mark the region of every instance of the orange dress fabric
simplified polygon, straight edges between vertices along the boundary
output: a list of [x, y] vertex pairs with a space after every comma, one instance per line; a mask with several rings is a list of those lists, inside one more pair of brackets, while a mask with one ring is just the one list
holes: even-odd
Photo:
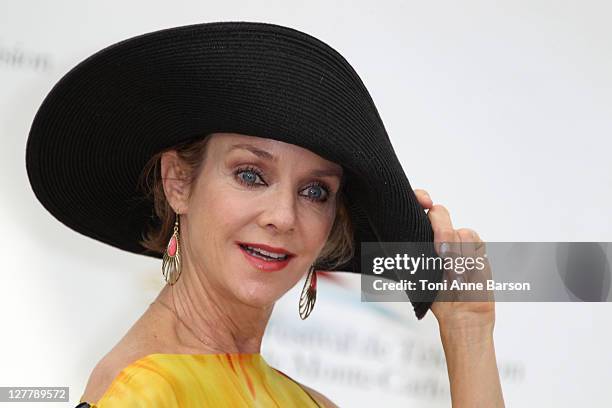
[[85, 401], [81, 398], [79, 407], [104, 408], [127, 407], [149, 407], [179, 408], [194, 407], [321, 407], [322, 403], [317, 401], [296, 382], [281, 372], [269, 366], [259, 353], [251, 354], [241, 353], [229, 354], [167, 354], [157, 353], [148, 355], [133, 362], [119, 373], [98, 402]]

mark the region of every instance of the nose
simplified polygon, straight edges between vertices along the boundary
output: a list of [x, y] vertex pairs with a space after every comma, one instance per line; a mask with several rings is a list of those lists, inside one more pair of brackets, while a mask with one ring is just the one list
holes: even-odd
[[294, 230], [297, 217], [296, 198], [294, 190], [289, 187], [279, 187], [274, 193], [269, 195], [269, 199], [267, 201], [265, 210], [260, 218], [260, 225], [266, 229], [271, 229], [280, 233], [286, 233]]

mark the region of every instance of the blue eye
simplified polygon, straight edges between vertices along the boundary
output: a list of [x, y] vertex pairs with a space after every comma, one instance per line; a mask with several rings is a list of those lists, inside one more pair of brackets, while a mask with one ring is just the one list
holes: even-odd
[[239, 169], [234, 173], [238, 177], [238, 181], [246, 185], [251, 186], [256, 183], [257, 179], [261, 180], [262, 174], [256, 169], [252, 167], [248, 167], [243, 169]]
[[[234, 173], [240, 183], [249, 187], [254, 187], [267, 184], [263, 180], [263, 173], [255, 167], [249, 166], [247, 167], [237, 169]], [[307, 191], [305, 198], [311, 201], [322, 203], [327, 201], [328, 199], [330, 189], [322, 182], [316, 181], [307, 186], [303, 191]], [[256, 182], [260, 179], [261, 183]]]
[[304, 189], [313, 194], [306, 195], [308, 199], [313, 201], [324, 202], [328, 199], [329, 190], [324, 184], [319, 182], [316, 182]]

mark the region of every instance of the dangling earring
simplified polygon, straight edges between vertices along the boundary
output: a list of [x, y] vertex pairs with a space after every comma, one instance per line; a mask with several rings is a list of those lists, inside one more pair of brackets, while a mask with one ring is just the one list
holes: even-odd
[[165, 252], [164, 253], [162, 267], [162, 271], [164, 278], [169, 285], [174, 285], [179, 278], [181, 273], [181, 257], [179, 239], [179, 216], [177, 213], [174, 227], [174, 231], [169, 241]]
[[316, 300], [317, 280], [317, 275], [314, 269], [314, 265], [311, 265], [306, 278], [301, 294], [299, 302], [299, 313], [302, 320], [306, 319], [310, 314], [314, 306]]

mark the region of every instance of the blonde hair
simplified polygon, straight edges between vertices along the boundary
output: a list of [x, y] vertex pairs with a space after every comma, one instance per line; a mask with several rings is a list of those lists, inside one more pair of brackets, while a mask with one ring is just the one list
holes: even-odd
[[[139, 180], [139, 185], [146, 198], [152, 202], [157, 220], [152, 221], [143, 232], [142, 239], [139, 243], [149, 251], [159, 254], [163, 254], [173, 230], [175, 219], [174, 211], [166, 199], [161, 176], [161, 156], [165, 151], [176, 150], [178, 157], [186, 164], [188, 176], [187, 183], [192, 185], [196, 180], [204, 162], [211, 133], [201, 138], [172, 146], [152, 156], [144, 167]], [[353, 229], [345, 200], [342, 184], [336, 199], [336, 215], [335, 220], [326, 243], [314, 264], [316, 270], [331, 270], [347, 262], [353, 258], [354, 254]]]

